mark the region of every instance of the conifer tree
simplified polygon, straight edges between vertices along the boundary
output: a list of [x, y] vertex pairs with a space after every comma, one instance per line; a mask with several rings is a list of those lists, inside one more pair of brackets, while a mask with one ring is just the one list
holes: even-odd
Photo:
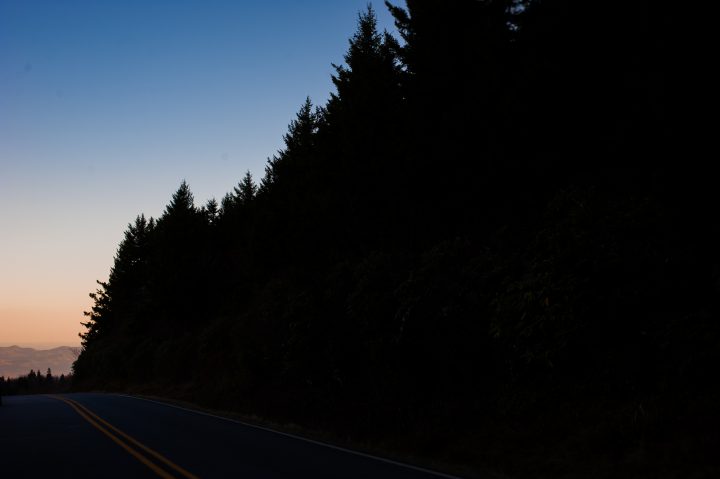
[[[402, 81], [402, 70], [397, 56], [399, 46], [394, 38], [385, 32], [381, 34], [377, 29], [377, 20], [373, 8], [369, 5], [366, 11], [359, 14], [357, 31], [349, 41], [349, 48], [344, 57], [345, 65], [332, 65], [336, 71], [332, 78], [337, 91], [333, 93], [327, 107], [330, 117], [328, 122], [339, 121], [336, 116], [344, 116], [344, 121], [350, 121], [357, 126], [365, 127], [363, 133], [367, 133], [369, 128], [379, 131], [390, 121], [395, 119], [396, 111], [402, 99], [400, 88]], [[364, 137], [365, 142], [371, 138]]]
[[211, 198], [202, 209], [202, 213], [204, 214], [209, 225], [215, 225], [219, 218], [221, 211], [220, 207], [218, 203], [215, 198]]
[[254, 182], [251, 172], [248, 170], [243, 177], [238, 186], [234, 187], [235, 197], [239, 206], [248, 206], [254, 199], [258, 189]]
[[178, 189], [173, 195], [162, 216], [157, 220], [153, 236], [153, 247], [151, 252], [149, 285], [152, 291], [154, 314], [147, 318], [149, 331], [158, 336], [165, 334], [173, 330], [171, 325], [177, 322], [199, 326], [205, 290], [210, 287], [206, 279], [207, 269], [205, 255], [209, 224], [206, 216], [194, 203], [194, 197], [186, 181], [183, 181]]
[[183, 180], [180, 186], [173, 195], [170, 203], [167, 205], [162, 218], [185, 218], [197, 212], [194, 204], [194, 198], [189, 186], [185, 180]]
[[397, 56], [398, 44], [390, 35], [378, 33], [376, 16], [369, 5], [367, 10], [359, 14], [357, 30], [350, 39], [344, 65], [333, 65], [336, 71], [332, 78], [336, 89], [323, 111], [322, 121], [319, 126], [318, 135], [326, 181], [327, 194], [332, 210], [327, 213], [328, 217], [335, 218], [335, 235], [345, 244], [353, 243], [364, 249], [378, 234], [385, 236], [387, 227], [395, 213], [397, 191], [403, 188], [405, 164], [402, 157], [397, 154], [404, 100], [402, 90], [403, 72]]
[[[265, 170], [265, 175], [261, 183], [261, 189], [266, 192], [278, 184], [282, 184], [282, 188], [295, 187], [301, 189], [307, 189], [307, 171], [313, 167], [313, 159], [318, 153], [316, 149], [316, 139], [318, 126], [321, 120], [322, 112], [314, 108], [311, 100], [308, 96], [305, 101], [288, 127], [288, 131], [283, 136], [285, 147], [268, 161]], [[279, 195], [287, 194], [287, 192], [275, 191], [274, 194]]]
[[233, 209], [235, 205], [235, 198], [231, 193], [226, 193], [223, 197], [220, 204], [220, 210], [221, 216], [225, 216], [230, 213]]

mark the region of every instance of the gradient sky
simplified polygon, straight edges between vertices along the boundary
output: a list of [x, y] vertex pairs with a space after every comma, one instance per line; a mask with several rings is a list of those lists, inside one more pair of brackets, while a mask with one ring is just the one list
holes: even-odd
[[[117, 246], [128, 223], [139, 213], [158, 217], [183, 178], [188, 181], [198, 204], [229, 192], [248, 168], [259, 180], [266, 160], [280, 148], [287, 125], [307, 96], [323, 105], [332, 89], [330, 63], [341, 63], [360, 10], [366, 7], [367, 0], [104, 1], [0, 0], [0, 345], [43, 347], [78, 344], [83, 311], [92, 306], [87, 294], [95, 289], [95, 279], [106, 280]], [[381, 2], [374, 1], [380, 27], [393, 31], [392, 20]]]

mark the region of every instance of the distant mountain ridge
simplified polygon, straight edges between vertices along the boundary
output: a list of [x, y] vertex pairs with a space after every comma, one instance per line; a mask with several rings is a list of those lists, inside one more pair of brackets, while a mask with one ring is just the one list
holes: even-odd
[[70, 374], [72, 365], [80, 349], [67, 346], [63, 346], [45, 350], [38, 350], [31, 348], [25, 348], [17, 346], [10, 346], [8, 347], [0, 347], [0, 376], [9, 377], [15, 377], [29, 373], [31, 369], [45, 373], [49, 367], [52, 371], [53, 375]]

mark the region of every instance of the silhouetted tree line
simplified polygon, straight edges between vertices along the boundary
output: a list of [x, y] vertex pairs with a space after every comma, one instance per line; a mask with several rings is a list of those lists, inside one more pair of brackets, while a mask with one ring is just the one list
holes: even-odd
[[0, 375], [0, 394], [5, 395], [44, 394], [69, 392], [72, 380], [72, 375], [65, 376], [64, 374], [55, 377], [49, 367], [44, 375], [40, 370], [36, 371], [32, 370], [26, 375], [13, 378], [6, 378]]
[[675, 18], [686, 7], [642, 0], [618, 1], [407, 0], [405, 9], [388, 4], [401, 38], [378, 31], [372, 9], [361, 14], [342, 65], [335, 66], [334, 91], [325, 106], [304, 102], [284, 137], [285, 147], [269, 160], [259, 183], [248, 173], [224, 199], [197, 206], [186, 182], [182, 184], [159, 219], [139, 217], [127, 228], [108, 281], [99, 283], [83, 336], [83, 351], [74, 366], [75, 386], [147, 389], [281, 421], [288, 421], [445, 460], [535, 477], [598, 473], [637, 477], [718, 465], [708, 445], [718, 443], [717, 388], [720, 273], [716, 181], [690, 152], [670, 73], [678, 57]]

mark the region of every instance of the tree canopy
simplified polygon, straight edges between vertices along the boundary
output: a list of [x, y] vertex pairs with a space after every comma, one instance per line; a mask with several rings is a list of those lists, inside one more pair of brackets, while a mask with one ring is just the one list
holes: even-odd
[[[664, 62], [674, 19], [665, 5], [647, 1], [574, 2], [569, 0], [409, 1], [402, 7], [387, 3], [400, 37], [379, 31], [372, 6], [361, 12], [342, 64], [334, 65], [333, 90], [324, 106], [305, 99], [283, 138], [285, 146], [269, 158], [259, 185], [249, 170], [223, 199], [196, 208], [189, 185], [183, 181], [159, 219], [136, 218], [126, 229], [107, 282], [99, 282], [74, 371], [76, 387], [115, 388], [142, 387], [217, 407], [311, 428], [369, 443], [395, 443], [406, 452], [520, 477], [580, 476], [611, 471], [615, 477], [682, 471], [691, 456], [699, 471], [712, 461], [700, 451], [718, 435], [698, 423], [720, 425], [717, 411], [718, 317], [720, 226], [711, 176], [680, 154], [684, 140], [667, 110], [672, 94]], [[675, 453], [662, 455], [666, 438]]]

